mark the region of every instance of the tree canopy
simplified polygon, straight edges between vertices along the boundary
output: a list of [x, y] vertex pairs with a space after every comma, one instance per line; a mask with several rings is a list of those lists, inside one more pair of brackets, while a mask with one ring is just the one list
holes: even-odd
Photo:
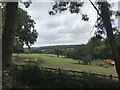
[[[4, 14], [3, 12], [4, 17], [3, 15], [4, 18], [3, 23], [4, 27], [3, 25], [2, 38], [2, 65], [4, 70], [6, 66], [11, 66], [12, 62], [12, 56], [14, 43], [14, 39], [16, 27], [16, 20], [18, 8], [18, 2], [5, 2], [7, 3], [2, 3], [3, 8], [4, 6], [3, 10]], [[35, 31], [34, 28], [32, 32], [30, 32], [29, 28], [30, 30], [33, 25], [33, 20], [30, 19], [29, 23], [26, 24], [29, 24], [24, 26], [26, 27], [22, 27], [22, 29], [26, 29], [26, 33], [27, 32], [32, 34], [28, 34], [33, 38], [30, 38], [27, 36], [29, 39], [25, 39], [25, 37], [23, 37], [19, 38], [20, 42], [23, 42], [21, 43], [25, 42], [25, 43], [28, 47], [32, 46], [30, 45], [33, 44], [37, 37], [36, 29]], [[26, 3], [23, 2], [26, 7], [30, 7], [29, 6], [31, 2], [26, 2], [28, 3], [24, 2]], [[18, 32], [17, 35], [19, 35]], [[28, 15], [27, 17], [29, 17]]]
[[[23, 48], [24, 45], [28, 46], [29, 49], [31, 45], [34, 44], [34, 43], [36, 40], [38, 36], [38, 34], [34, 27], [35, 27], [35, 23], [36, 24], [33, 19], [32, 20], [30, 15], [28, 15], [27, 11], [24, 10], [20, 8], [18, 8], [17, 13], [16, 19], [15, 34], [14, 46], [16, 49], [19, 43]], [[3, 21], [5, 18], [5, 17], [3, 14], [4, 18]], [[5, 12], [2, 13], [5, 14]], [[3, 24], [4, 26], [4, 23]]]
[[34, 43], [36, 40], [38, 36], [38, 34], [34, 27], [35, 27], [35, 23], [33, 19], [32, 20], [30, 15], [28, 15], [28, 13], [26, 11], [20, 8], [18, 8], [17, 16], [16, 23], [15, 36], [19, 42], [20, 43], [23, 45], [29, 46], [28, 47], [29, 49], [31, 45], [34, 44]]

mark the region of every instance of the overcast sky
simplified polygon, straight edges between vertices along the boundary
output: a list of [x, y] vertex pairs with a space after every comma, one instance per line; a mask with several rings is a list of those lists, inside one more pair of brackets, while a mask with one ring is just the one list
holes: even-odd
[[[89, 21], [87, 22], [81, 20], [81, 16], [78, 14], [71, 14], [67, 11], [63, 13], [55, 15], [56, 16], [50, 16], [48, 13], [48, 11], [50, 11], [52, 7], [50, 2], [33, 2], [28, 9], [25, 9], [31, 17], [36, 23], [35, 28], [39, 34], [37, 40], [34, 45], [31, 46], [35, 47], [57, 45], [61, 45], [78, 44], [83, 44], [87, 43], [91, 36], [91, 33], [93, 29], [93, 24], [94, 26], [97, 17], [95, 9], [93, 8], [89, 2], [85, 2], [85, 3], [82, 10], [84, 13], [88, 14], [89, 18]], [[23, 5], [22, 8], [24, 8]]]

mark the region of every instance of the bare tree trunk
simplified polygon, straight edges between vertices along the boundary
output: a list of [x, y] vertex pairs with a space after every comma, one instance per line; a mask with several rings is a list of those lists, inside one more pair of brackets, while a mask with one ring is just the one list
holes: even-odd
[[57, 54], [57, 57], [59, 57], [59, 54]]
[[16, 14], [17, 12], [18, 2], [7, 2], [6, 8], [5, 23], [2, 35], [2, 63], [3, 69], [6, 65], [7, 66], [11, 65], [12, 61], [12, 57], [13, 49], [14, 38], [15, 24]]
[[116, 40], [112, 30], [112, 26], [110, 20], [110, 12], [107, 4], [107, 0], [106, 2], [101, 2], [101, 14], [103, 21], [103, 23], [106, 29], [107, 35], [109, 42], [112, 52], [115, 63], [116, 69], [117, 75], [118, 73], [119, 81], [120, 79], [120, 60], [117, 48]]

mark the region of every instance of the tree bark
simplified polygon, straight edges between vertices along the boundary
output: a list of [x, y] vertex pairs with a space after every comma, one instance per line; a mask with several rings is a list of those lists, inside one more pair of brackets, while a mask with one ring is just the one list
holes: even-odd
[[18, 2], [7, 2], [6, 8], [5, 23], [2, 35], [2, 64], [3, 68], [7, 66], [11, 65], [12, 61], [12, 57], [13, 49], [14, 38], [15, 24], [17, 10], [18, 4]]
[[114, 61], [115, 61], [116, 71], [118, 75], [120, 81], [120, 58], [118, 57], [120, 57], [118, 53], [116, 40], [112, 30], [112, 26], [110, 20], [110, 12], [107, 4], [107, 0], [106, 2], [101, 2], [101, 13], [103, 21], [103, 23], [106, 29], [107, 35], [109, 42], [112, 52]]

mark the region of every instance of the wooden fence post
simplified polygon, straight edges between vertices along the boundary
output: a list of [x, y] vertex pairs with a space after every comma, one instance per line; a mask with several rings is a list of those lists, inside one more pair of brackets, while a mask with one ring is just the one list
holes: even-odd
[[60, 80], [60, 77], [61, 73], [60, 75], [61, 72], [59, 67], [58, 70], [57, 69], [58, 72], [58, 76], [57, 81], [59, 84]]
[[112, 81], [113, 76], [111, 75], [109, 77]]
[[60, 72], [60, 68], [58, 68], [58, 76], [60, 76], [61, 70]]

